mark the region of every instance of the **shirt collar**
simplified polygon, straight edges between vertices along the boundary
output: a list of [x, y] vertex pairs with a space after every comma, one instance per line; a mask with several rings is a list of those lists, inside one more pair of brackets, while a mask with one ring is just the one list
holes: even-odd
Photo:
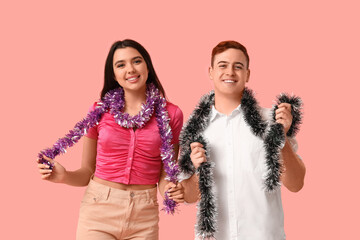
[[[216, 109], [214, 105], [212, 105], [211, 113], [210, 118], [210, 122], [213, 122], [217, 117], [226, 116], [225, 114], [221, 113], [218, 111]], [[241, 104], [239, 104], [232, 112], [229, 116], [230, 117], [238, 113], [240, 113], [241, 109]]]

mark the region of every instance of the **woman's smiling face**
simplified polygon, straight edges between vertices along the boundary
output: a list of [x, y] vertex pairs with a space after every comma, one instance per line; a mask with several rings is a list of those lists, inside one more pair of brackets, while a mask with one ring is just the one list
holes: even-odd
[[115, 51], [113, 59], [113, 63], [114, 75], [115, 79], [124, 90], [125, 91], [145, 91], [146, 87], [146, 82], [148, 78], [148, 70], [147, 65], [141, 54], [134, 48], [130, 47], [126, 47], [124, 48], [120, 48]]

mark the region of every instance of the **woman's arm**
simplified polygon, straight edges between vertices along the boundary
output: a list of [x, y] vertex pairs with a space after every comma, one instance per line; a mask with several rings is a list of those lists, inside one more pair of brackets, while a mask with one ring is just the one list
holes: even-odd
[[[159, 191], [163, 198], [165, 197], [165, 192], [168, 191], [168, 195], [170, 199], [172, 199], [176, 202], [181, 202], [185, 201], [183, 199], [184, 196], [183, 191], [184, 191], [182, 185], [180, 184], [175, 184], [166, 180], [165, 181], [166, 173], [164, 170], [164, 167], [162, 167], [161, 174], [158, 186], [159, 187]], [[174, 144], [174, 159], [177, 159], [179, 150], [179, 144]]]
[[[165, 189], [165, 186], [170, 186], [169, 184], [170, 182], [166, 180], [165, 181], [166, 173], [164, 170], [164, 167], [162, 167], [159, 183], [158, 185], [159, 191], [162, 197], [164, 197], [164, 195], [165, 191], [169, 189], [171, 187], [169, 187]], [[177, 160], [179, 149], [179, 144], [174, 144], [174, 159]]]
[[[96, 159], [97, 147], [97, 140], [92, 138], [84, 137], [83, 151], [82, 158], [81, 167], [74, 171], [67, 171], [59, 162], [55, 162], [53, 169], [49, 171], [49, 166], [45, 164], [38, 164], [39, 171], [42, 176], [42, 179], [57, 183], [62, 183], [73, 186], [86, 186], [89, 182], [91, 177], [95, 170]], [[43, 157], [50, 161], [54, 161], [46, 157]]]

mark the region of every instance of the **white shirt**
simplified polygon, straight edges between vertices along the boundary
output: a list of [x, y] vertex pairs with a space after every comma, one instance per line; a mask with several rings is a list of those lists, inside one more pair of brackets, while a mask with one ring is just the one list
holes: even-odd
[[[218, 232], [215, 236], [217, 240], [276, 240], [285, 239], [283, 211], [280, 188], [274, 192], [270, 193], [265, 190], [264, 177], [267, 170], [265, 162], [265, 150], [263, 146], [263, 140], [252, 133], [250, 127], [244, 120], [243, 112], [239, 106], [228, 116], [218, 112], [213, 106], [210, 118], [210, 123], [204, 133], [205, 138], [208, 140], [211, 161], [215, 163], [214, 173], [215, 191], [217, 202], [218, 218], [217, 216]], [[270, 109], [262, 109], [261, 113], [265, 119], [270, 119]], [[295, 138], [291, 144], [296, 151], [297, 146]]]

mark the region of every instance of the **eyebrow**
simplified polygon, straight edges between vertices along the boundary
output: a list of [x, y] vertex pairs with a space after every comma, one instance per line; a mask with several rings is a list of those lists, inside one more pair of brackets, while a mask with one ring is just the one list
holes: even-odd
[[[229, 64], [229, 62], [225, 61], [220, 61], [216, 64], [220, 64], [223, 63]], [[235, 62], [235, 64], [239, 64], [243, 66], [244, 68], [245, 65], [243, 63], [239, 62]]]
[[[144, 59], [140, 56], [135, 56], [137, 57], [134, 57], [130, 60], [140, 59]], [[117, 63], [125, 62], [125, 60], [119, 60], [115, 62], [114, 65], [119, 64]]]

